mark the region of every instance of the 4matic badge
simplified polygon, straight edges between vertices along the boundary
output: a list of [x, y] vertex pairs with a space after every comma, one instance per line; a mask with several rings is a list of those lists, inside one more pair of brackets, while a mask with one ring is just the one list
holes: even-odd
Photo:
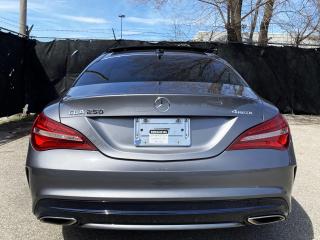
[[251, 115], [254, 113], [251, 111], [246, 111], [236, 110], [236, 109], [231, 112], [237, 114], [242, 115]]

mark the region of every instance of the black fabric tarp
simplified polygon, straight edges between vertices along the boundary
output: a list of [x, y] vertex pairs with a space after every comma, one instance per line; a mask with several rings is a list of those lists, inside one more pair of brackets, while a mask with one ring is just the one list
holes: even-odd
[[24, 76], [23, 77], [24, 70], [24, 57], [27, 41], [14, 35], [0, 32], [0, 117], [10, 115], [18, 112], [22, 112], [22, 107], [23, 109], [25, 101]]
[[[90, 40], [61, 40], [49, 42], [42, 42], [30, 40], [26, 43], [22, 40], [12, 35], [0, 39], [1, 62], [0, 98], [2, 102], [0, 112], [1, 116], [20, 111], [25, 103], [29, 103], [29, 112], [40, 112], [46, 104], [58, 98], [69, 88], [77, 76], [85, 66], [98, 56], [112, 47], [119, 46], [149, 45], [150, 43], [139, 41]], [[311, 114], [320, 114], [320, 49], [305, 49], [290, 47], [262, 47], [240, 44], [227, 44], [188, 42], [192, 46], [216, 50], [217, 54], [234, 66], [250, 85], [259, 95], [275, 104], [284, 113]], [[14, 77], [9, 77], [10, 70], [15, 68]], [[174, 43], [164, 42], [160, 44], [187, 44], [185, 43]]]

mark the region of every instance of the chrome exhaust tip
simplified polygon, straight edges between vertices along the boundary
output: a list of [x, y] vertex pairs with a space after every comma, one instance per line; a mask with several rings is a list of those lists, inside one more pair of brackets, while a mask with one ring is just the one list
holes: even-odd
[[58, 225], [67, 226], [73, 225], [78, 222], [77, 221], [77, 220], [73, 218], [58, 217], [48, 216], [44, 216], [38, 219], [41, 220], [39, 221], [46, 223], [54, 224]]
[[265, 216], [249, 217], [247, 220], [247, 222], [253, 225], [260, 225], [269, 224], [282, 221], [286, 219], [285, 216], [281, 215], [267, 215]]

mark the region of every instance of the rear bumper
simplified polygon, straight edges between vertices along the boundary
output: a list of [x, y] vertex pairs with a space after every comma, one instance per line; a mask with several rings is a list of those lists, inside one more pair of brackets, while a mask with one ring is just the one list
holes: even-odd
[[246, 220], [250, 217], [272, 215], [280, 215], [286, 218], [289, 212], [288, 206], [285, 200], [277, 198], [267, 198], [265, 199], [235, 200], [224, 200], [193, 202], [123, 202], [81, 201], [54, 199], [44, 199], [39, 201], [35, 208], [35, 215], [40, 219], [48, 216], [53, 217], [74, 218], [78, 226], [90, 228], [115, 229], [158, 230], [194, 229], [238, 227], [251, 224]]
[[[46, 215], [77, 218], [78, 223], [84, 227], [128, 229], [175, 229], [186, 228], [190, 229], [232, 227], [246, 224], [246, 218], [252, 216], [275, 214], [287, 216], [291, 208], [291, 193], [296, 165], [292, 147], [287, 151], [265, 150], [253, 150], [227, 151], [214, 158], [189, 161], [155, 162], [147, 161], [130, 161], [109, 158], [99, 152], [95, 152], [76, 150], [53, 150], [37, 152], [30, 145], [27, 161], [27, 174], [32, 196], [34, 212], [38, 218]], [[150, 214], [143, 208], [139, 210], [139, 206], [150, 207], [155, 215]], [[112, 211], [114, 206], [118, 206], [116, 215]], [[156, 223], [159, 221], [158, 227], [154, 224], [150, 227], [147, 223]], [[190, 214], [190, 208], [196, 212]], [[130, 211], [134, 211], [134, 215], [129, 215]]]

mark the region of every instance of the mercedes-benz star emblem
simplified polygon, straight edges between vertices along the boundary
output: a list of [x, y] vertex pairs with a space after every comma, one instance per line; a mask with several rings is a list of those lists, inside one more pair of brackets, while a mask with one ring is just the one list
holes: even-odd
[[159, 97], [155, 100], [154, 105], [155, 109], [161, 112], [165, 112], [169, 110], [170, 106], [170, 102], [167, 98], [163, 97]]

